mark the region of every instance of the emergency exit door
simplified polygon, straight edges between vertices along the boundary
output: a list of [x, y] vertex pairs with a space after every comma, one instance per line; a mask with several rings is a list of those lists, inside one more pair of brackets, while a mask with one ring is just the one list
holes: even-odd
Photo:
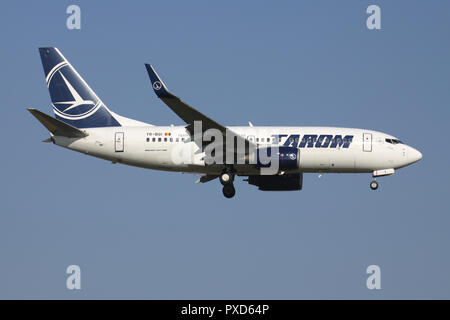
[[371, 152], [372, 150], [372, 134], [370, 133], [363, 133], [363, 151], [367, 152]]
[[124, 133], [122, 132], [116, 132], [115, 135], [115, 152], [123, 152], [124, 150]]

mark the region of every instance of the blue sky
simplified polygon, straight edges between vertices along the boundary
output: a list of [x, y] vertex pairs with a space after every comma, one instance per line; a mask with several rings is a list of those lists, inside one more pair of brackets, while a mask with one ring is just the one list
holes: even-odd
[[[450, 5], [448, 1], [207, 1], [7, 1], [2, 4], [0, 27], [2, 39], [0, 85], [3, 147], [0, 162], [0, 298], [81, 298], [196, 299], [403, 298], [450, 298], [449, 213], [449, 151], [447, 143], [450, 95]], [[235, 199], [224, 199], [219, 181], [195, 186], [195, 175], [159, 172], [113, 164], [40, 142], [49, 134], [24, 108], [32, 106], [50, 114], [50, 101], [37, 48], [41, 46], [57, 46], [112, 111], [156, 125], [183, 124], [152, 92], [143, 63], [152, 63], [173, 93], [224, 125], [308, 125], [358, 127], [388, 132], [423, 152], [423, 161], [399, 171], [393, 176], [379, 179], [380, 187], [375, 193], [369, 189], [370, 175], [306, 175], [301, 192], [263, 193], [237, 178]], [[366, 7], [378, 3], [382, 13], [382, 30], [371, 31], [366, 28]], [[68, 291], [65, 286], [67, 265], [81, 266], [82, 290]], [[366, 289], [366, 267], [373, 264], [381, 266], [381, 290]], [[81, 30], [66, 29], [66, 7], [77, 3], [81, 9]]]

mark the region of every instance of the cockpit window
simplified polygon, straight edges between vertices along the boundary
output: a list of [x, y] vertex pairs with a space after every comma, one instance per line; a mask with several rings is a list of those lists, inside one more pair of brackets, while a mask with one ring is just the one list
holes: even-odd
[[388, 143], [395, 144], [403, 144], [403, 142], [397, 139], [386, 139], [384, 140]]

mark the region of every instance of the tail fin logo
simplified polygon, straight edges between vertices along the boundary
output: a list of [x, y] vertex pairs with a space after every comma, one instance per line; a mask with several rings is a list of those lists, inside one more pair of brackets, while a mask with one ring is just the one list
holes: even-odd
[[67, 101], [55, 102], [55, 104], [69, 105], [70, 106], [62, 111], [65, 112], [82, 105], [90, 105], [95, 106], [95, 105], [92, 100], [84, 100], [67, 80], [64, 76], [64, 75], [60, 73], [60, 75], [64, 81], [72, 96], [74, 100], [72, 101]]
[[87, 118], [98, 110], [102, 104], [100, 100], [96, 96], [73, 69], [69, 64], [63, 64], [55, 67], [49, 74], [48, 82], [47, 83], [50, 91], [55, 114], [65, 119], [76, 120]]

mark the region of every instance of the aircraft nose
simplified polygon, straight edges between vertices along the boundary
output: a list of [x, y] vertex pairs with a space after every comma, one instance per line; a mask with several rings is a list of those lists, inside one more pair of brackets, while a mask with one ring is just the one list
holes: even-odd
[[411, 147], [411, 148], [408, 153], [409, 161], [410, 159], [411, 163], [414, 163], [422, 159], [422, 153], [416, 149]]

